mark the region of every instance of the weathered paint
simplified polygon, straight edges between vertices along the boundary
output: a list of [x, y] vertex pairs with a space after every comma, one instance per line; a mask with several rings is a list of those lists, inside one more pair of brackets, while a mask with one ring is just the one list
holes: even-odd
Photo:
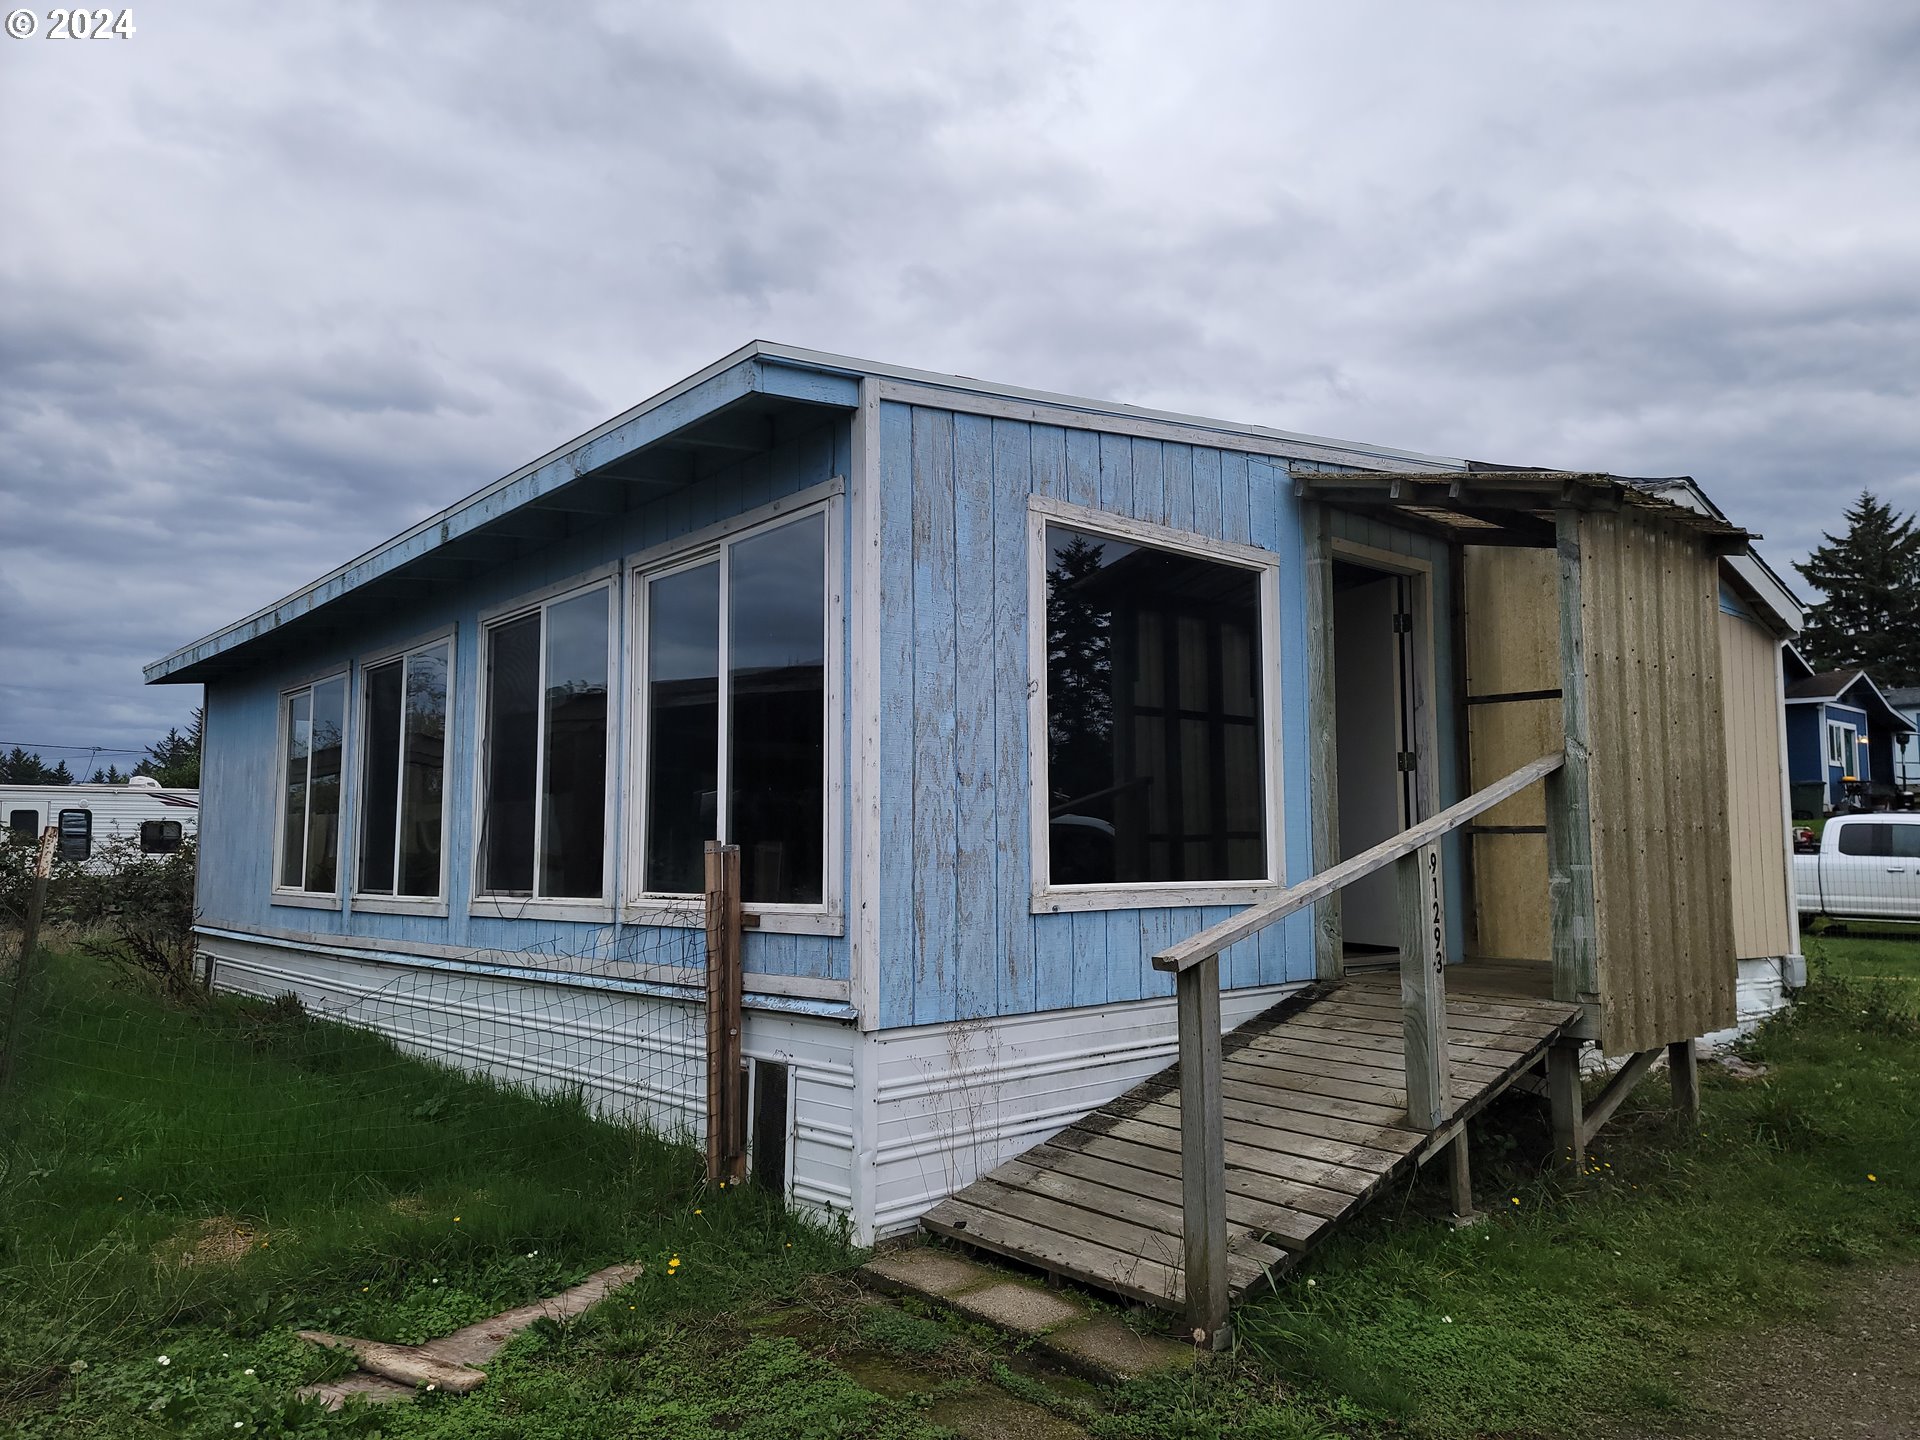
[[[621, 954], [670, 964], [689, 951], [698, 964], [698, 932], [680, 927], [468, 916], [475, 817], [473, 789], [479, 698], [479, 615], [848, 472], [850, 430], [845, 418], [835, 417], [773, 449], [627, 514], [598, 518], [590, 528], [461, 583], [449, 582], [407, 609], [231, 679], [217, 679], [207, 686], [200, 902], [206, 923], [236, 930], [360, 935], [402, 943], [515, 951], [547, 946], [560, 953], [603, 951], [617, 942]], [[278, 779], [279, 697], [283, 687], [354, 664], [360, 657], [451, 625], [457, 628], [446, 772], [449, 915], [442, 916], [380, 914], [271, 904], [271, 871]], [[749, 973], [845, 981], [848, 969], [845, 937], [748, 933], [744, 964]], [[626, 761], [618, 740], [622, 693], [631, 687], [623, 671], [614, 686], [610, 763], [623, 773]], [[608, 843], [614, 846], [616, 874], [624, 858], [618, 809], [609, 816]], [[342, 835], [355, 834], [354, 785], [343, 796]], [[833, 820], [845, 854], [845, 814]], [[838, 733], [844, 756], [848, 736], [844, 715]], [[356, 773], [359, 758], [348, 754], [348, 775]]]
[[[1232, 913], [1229, 907], [1127, 908], [1033, 915], [1027, 736], [1028, 658], [1028, 512], [1036, 494], [1273, 552], [1280, 559], [1280, 709], [1284, 799], [1280, 843], [1288, 878], [1304, 878], [1310, 866], [1304, 749], [1305, 642], [1299, 514], [1285, 478], [1263, 459], [1228, 450], [889, 402], [880, 411], [882, 614], [880, 1024], [915, 1025], [1120, 1002], [1171, 994], [1171, 980], [1151, 970], [1153, 952]], [[1304, 916], [1224, 955], [1223, 985], [1244, 987], [1310, 979], [1313, 966], [1308, 921]]]

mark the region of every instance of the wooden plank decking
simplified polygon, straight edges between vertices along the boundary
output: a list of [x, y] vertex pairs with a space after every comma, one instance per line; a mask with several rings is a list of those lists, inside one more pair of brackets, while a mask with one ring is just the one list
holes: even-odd
[[[1394, 1179], [1419, 1161], [1433, 1134], [1408, 1124], [1398, 971], [1365, 972], [1291, 1000], [1228, 1035], [1222, 1066], [1230, 1282], [1234, 1299], [1283, 1272]], [[924, 1229], [1141, 1302], [1176, 1310], [1183, 1303], [1180, 1098], [1175, 1070], [1167, 1070], [966, 1187], [922, 1217]], [[1475, 965], [1450, 967], [1447, 978], [1447, 1043], [1458, 1118], [1473, 1114], [1527, 1070], [1579, 1016], [1579, 1007], [1545, 997], [1545, 968]]]

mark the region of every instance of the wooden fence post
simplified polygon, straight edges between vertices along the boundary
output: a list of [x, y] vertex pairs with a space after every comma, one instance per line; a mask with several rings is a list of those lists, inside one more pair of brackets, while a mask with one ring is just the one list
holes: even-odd
[[1452, 1112], [1445, 1006], [1446, 924], [1440, 846], [1436, 841], [1395, 861], [1399, 918], [1401, 992], [1409, 1117], [1416, 1127], [1429, 1131], [1441, 1128]]
[[1182, 1218], [1186, 1312], [1196, 1343], [1223, 1350], [1230, 1337], [1224, 1169], [1219, 961], [1217, 953], [1179, 972], [1176, 983], [1180, 1063]]
[[742, 1091], [742, 1013], [743, 1007], [741, 869], [740, 847], [708, 841], [705, 850], [706, 953], [707, 1167], [709, 1183], [738, 1183], [745, 1178], [745, 1109]]

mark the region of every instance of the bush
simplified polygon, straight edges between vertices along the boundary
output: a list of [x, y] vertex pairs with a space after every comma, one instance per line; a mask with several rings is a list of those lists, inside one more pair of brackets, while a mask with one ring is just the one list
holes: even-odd
[[[131, 838], [105, 842], [84, 862], [55, 859], [42, 910], [42, 933], [63, 926], [79, 933], [85, 949], [126, 966], [179, 998], [193, 994], [196, 841], [188, 836], [176, 852], [145, 856]], [[37, 845], [22, 841], [0, 842], [0, 921], [23, 928], [31, 903]]]

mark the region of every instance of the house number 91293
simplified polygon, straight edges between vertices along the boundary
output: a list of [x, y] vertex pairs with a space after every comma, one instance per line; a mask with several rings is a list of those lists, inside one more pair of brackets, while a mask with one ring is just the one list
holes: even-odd
[[129, 39], [136, 33], [131, 9], [53, 9], [46, 12], [44, 26], [38, 12], [23, 8], [8, 12], [5, 23], [6, 34], [15, 39], [27, 39], [43, 32], [46, 39], [98, 40]]
[[1427, 866], [1429, 877], [1431, 917], [1431, 958], [1436, 976], [1445, 973], [1444, 919], [1440, 873], [1440, 857], [1437, 847], [1427, 851]]

